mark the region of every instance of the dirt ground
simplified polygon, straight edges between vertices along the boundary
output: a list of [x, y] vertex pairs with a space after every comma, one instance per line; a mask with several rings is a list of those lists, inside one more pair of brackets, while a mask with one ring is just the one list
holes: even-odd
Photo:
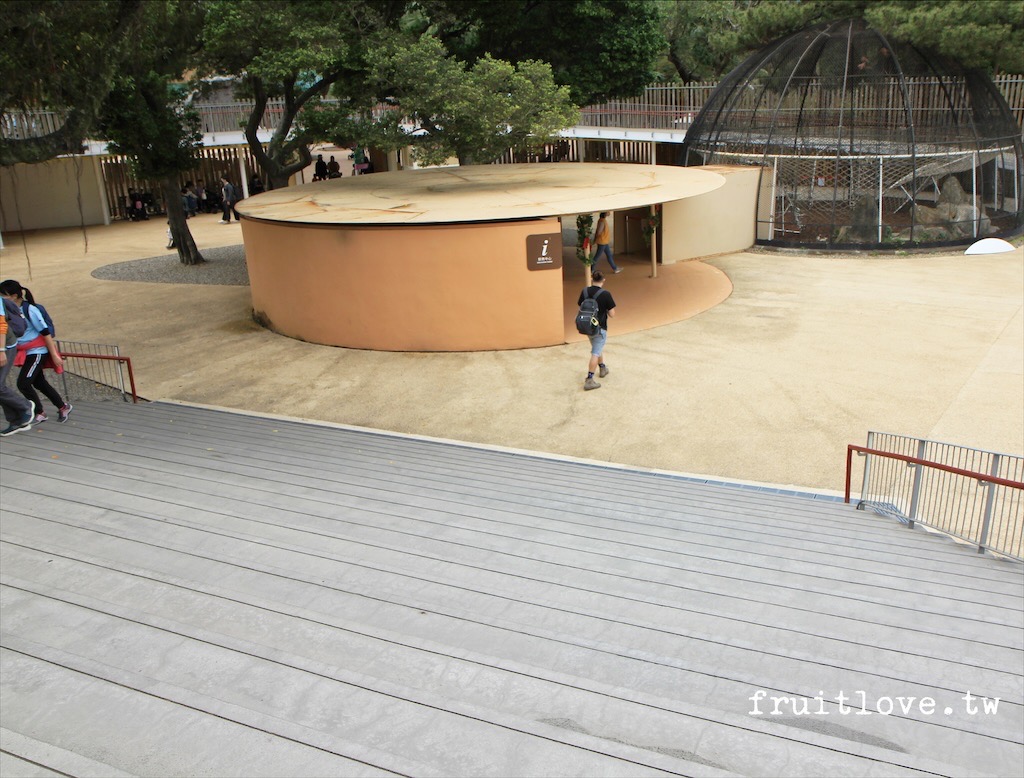
[[[92, 270], [111, 263], [165, 254], [165, 224], [156, 218], [150, 222], [4, 235], [0, 274], [28, 285], [56, 318], [61, 339], [118, 345], [133, 361], [141, 395], [523, 449], [714, 477], [835, 491], [843, 488], [846, 445], [864, 442], [868, 430], [887, 431], [1015, 454], [1024, 453], [1024, 251], [977, 257], [960, 254], [821, 256], [743, 252], [706, 260], [730, 278], [733, 294], [710, 310], [672, 324], [626, 334], [611, 332], [606, 355], [611, 373], [598, 391], [581, 391], [588, 354], [584, 343], [518, 351], [467, 353], [382, 353], [313, 345], [278, 336], [253, 323], [248, 287], [113, 281], [93, 278]], [[241, 244], [239, 224], [222, 225], [210, 214], [189, 222], [200, 247]]]

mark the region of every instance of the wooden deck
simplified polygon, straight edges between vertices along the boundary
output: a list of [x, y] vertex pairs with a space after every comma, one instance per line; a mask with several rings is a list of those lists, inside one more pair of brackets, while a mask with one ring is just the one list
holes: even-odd
[[[1015, 775], [1024, 761], [1024, 578], [1020, 565], [977, 555], [971, 548], [829, 501], [765, 493], [623, 468], [187, 406], [82, 403], [65, 426], [50, 420], [35, 431], [0, 440], [0, 520], [2, 524], [2, 674], [0, 678], [0, 774], [13, 775], [396, 775], [422, 776]], [[998, 700], [998, 713], [968, 712], [968, 694]], [[921, 711], [920, 698], [934, 698], [935, 710]]]

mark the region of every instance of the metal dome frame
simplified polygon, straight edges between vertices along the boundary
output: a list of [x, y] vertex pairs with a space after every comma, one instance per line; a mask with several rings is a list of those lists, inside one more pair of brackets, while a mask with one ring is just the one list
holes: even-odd
[[773, 43], [749, 57], [721, 81], [687, 132], [683, 154], [686, 165], [723, 164], [759, 165], [764, 169], [756, 243], [764, 245], [834, 249], [892, 249], [966, 244], [982, 237], [1014, 235], [1024, 226], [1024, 147], [1020, 130], [1004, 98], [986, 74], [885, 36], [858, 18], [821, 23]]

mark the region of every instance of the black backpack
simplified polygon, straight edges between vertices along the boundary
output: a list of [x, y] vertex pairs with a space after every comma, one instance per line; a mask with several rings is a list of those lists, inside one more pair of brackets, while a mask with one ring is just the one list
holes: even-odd
[[590, 336], [597, 334], [600, 329], [600, 324], [598, 318], [598, 314], [599, 308], [597, 300], [598, 295], [604, 290], [598, 288], [592, 297], [586, 295], [590, 290], [589, 288], [584, 292], [585, 298], [581, 303], [576, 318], [576, 325], [578, 333]]

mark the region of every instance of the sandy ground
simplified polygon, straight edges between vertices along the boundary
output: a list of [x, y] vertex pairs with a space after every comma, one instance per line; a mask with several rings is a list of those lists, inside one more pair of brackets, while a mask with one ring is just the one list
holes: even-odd
[[[165, 223], [154, 221], [4, 236], [0, 274], [29, 286], [55, 317], [61, 339], [118, 345], [132, 359], [141, 395], [554, 453], [715, 477], [828, 490], [842, 490], [847, 443], [863, 443], [869, 429], [917, 436], [1020, 455], [1024, 450], [1024, 251], [974, 258], [959, 253], [897, 256], [822, 256], [740, 253], [707, 260], [730, 278], [734, 291], [724, 302], [683, 322], [617, 335], [613, 324], [606, 357], [612, 372], [599, 391], [581, 391], [588, 353], [583, 343], [520, 351], [446, 354], [369, 352], [301, 343], [264, 330], [252, 321], [248, 287], [111, 281], [93, 278], [92, 270], [110, 263], [164, 254]], [[222, 225], [210, 214], [189, 222], [201, 248], [241, 243], [239, 224]]]

